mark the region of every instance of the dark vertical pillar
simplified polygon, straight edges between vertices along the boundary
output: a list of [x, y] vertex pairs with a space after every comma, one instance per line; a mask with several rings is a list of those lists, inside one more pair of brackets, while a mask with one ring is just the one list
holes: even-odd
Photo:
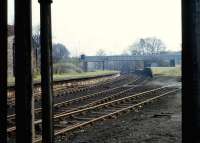
[[183, 81], [182, 85], [183, 91], [183, 95], [182, 99], [183, 103], [182, 109], [183, 113], [182, 112], [183, 119], [182, 123], [183, 135], [182, 135], [184, 143], [199, 143], [200, 141], [200, 86], [200, 0], [182, 0], [182, 55], [182, 62], [183, 60], [182, 67]]
[[133, 72], [135, 72], [136, 68], [136, 61], [133, 61]]
[[173, 59], [171, 60], [170, 61], [170, 67], [175, 67], [175, 60]]
[[40, 39], [41, 45], [41, 76], [42, 96], [42, 121], [43, 119], [42, 126], [42, 133], [43, 143], [52, 143], [53, 141], [53, 118], [52, 108], [53, 104], [52, 97], [53, 96], [52, 89], [52, 79], [53, 81], [52, 74], [52, 41], [51, 22], [51, 6], [52, 0], [39, 0], [40, 6], [40, 19], [41, 25], [40, 23], [41, 31], [40, 30], [41, 35]]
[[6, 134], [7, 116], [7, 0], [1, 0], [0, 3], [0, 142], [2, 143], [6, 143], [7, 135], [6, 137], [7, 132]]
[[84, 72], [87, 72], [88, 70], [88, 62], [84, 61], [83, 64], [83, 68]]
[[32, 44], [31, 40], [32, 34], [32, 12], [31, 14], [32, 9], [32, 5], [31, 0], [15, 0], [15, 69], [15, 74], [16, 72], [15, 79], [16, 101], [16, 142], [19, 143], [32, 143], [32, 139], [34, 138], [34, 129], [33, 125], [34, 117], [33, 106], [32, 85]]
[[105, 61], [102, 61], [102, 69], [104, 72], [105, 68]]

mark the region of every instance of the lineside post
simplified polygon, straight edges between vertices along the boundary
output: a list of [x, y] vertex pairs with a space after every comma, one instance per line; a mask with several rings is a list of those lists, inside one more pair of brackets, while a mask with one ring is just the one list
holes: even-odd
[[7, 46], [7, 24], [7, 0], [0, 0], [0, 142], [2, 143], [6, 143], [7, 141], [7, 131], [6, 133], [7, 125]]
[[16, 142], [19, 143], [32, 143], [34, 136], [34, 110], [33, 112], [34, 101], [32, 93], [32, 38], [32, 1], [30, 0], [15, 0], [15, 69], [15, 79], [16, 111]]
[[182, 0], [182, 76], [183, 74], [182, 83], [183, 92], [182, 101], [182, 105], [183, 103], [182, 110], [182, 129], [182, 133], [183, 143], [199, 143], [200, 141], [200, 86], [200, 1], [198, 0]]
[[52, 81], [53, 83], [52, 68], [52, 40], [51, 21], [51, 6], [52, 0], [39, 0], [40, 6], [40, 23], [41, 21], [40, 28], [41, 32], [40, 30], [41, 35], [40, 39], [41, 45], [41, 78], [42, 98], [42, 137], [43, 143], [52, 143], [53, 141], [53, 115], [52, 110], [53, 102], [52, 97], [53, 99]]

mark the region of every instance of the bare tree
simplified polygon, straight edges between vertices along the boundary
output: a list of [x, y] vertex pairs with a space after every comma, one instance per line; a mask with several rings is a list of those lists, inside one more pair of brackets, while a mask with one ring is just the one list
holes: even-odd
[[33, 42], [33, 48], [40, 47], [40, 27], [38, 24], [33, 30], [32, 38]]
[[151, 37], [143, 39], [142, 38], [138, 41], [137, 41], [132, 45], [131, 45], [129, 49], [132, 55], [151, 55], [160, 54], [160, 53], [165, 51], [166, 50], [166, 46], [165, 45], [160, 39], [154, 37]]
[[40, 27], [38, 24], [37, 26], [33, 28], [32, 40], [33, 48], [33, 52], [34, 56], [33, 56], [35, 60], [35, 67], [36, 71], [40, 71], [39, 70], [40, 61], [39, 63], [40, 59], [39, 61], [40, 57]]
[[58, 44], [53, 44], [52, 50], [53, 62], [54, 63], [58, 63], [64, 61], [66, 61], [69, 57], [70, 53], [66, 47], [64, 47], [66, 46], [60, 43], [56, 43]]
[[102, 49], [99, 49], [96, 54], [96, 56], [106, 56], [106, 52]]
[[[96, 56], [106, 56], [106, 54], [104, 50], [103, 49], [99, 49], [96, 53]], [[100, 62], [96, 62], [95, 64], [95, 68], [98, 69], [102, 69], [103, 67], [102, 63]]]

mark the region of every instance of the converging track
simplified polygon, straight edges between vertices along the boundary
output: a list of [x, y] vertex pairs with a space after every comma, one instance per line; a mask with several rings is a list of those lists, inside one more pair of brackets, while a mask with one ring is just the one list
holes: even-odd
[[[67, 109], [63, 109], [65, 107], [72, 103], [81, 102], [85, 100], [87, 100], [87, 102], [90, 102], [91, 98], [96, 98], [97, 100], [100, 96], [100, 98], [110, 95], [109, 94], [111, 95], [120, 91], [122, 91], [127, 89], [130, 87], [122, 87], [125, 85], [136, 83], [136, 84], [142, 81], [143, 81], [144, 78], [140, 77], [126, 76], [122, 76], [109, 80], [108, 80], [102, 83], [98, 83], [88, 90], [87, 90], [80, 92], [75, 92], [71, 94], [69, 94], [65, 92], [67, 90], [60, 89], [62, 90], [53, 94], [58, 94], [54, 97], [55, 105], [54, 103], [55, 110], [56, 112], [56, 108], [60, 108], [62, 107], [59, 112], [60, 112], [63, 110], [65, 111]], [[16, 131], [15, 130], [15, 114], [11, 114], [7, 116], [8, 120], [8, 124], [9, 123], [7, 131], [10, 132]], [[36, 103], [35, 113], [36, 119], [40, 119], [40, 114], [41, 110], [40, 105], [39, 105]], [[40, 120], [35, 121], [38, 123]], [[105, 94], [104, 95], [104, 96], [101, 95]]]
[[[53, 110], [54, 110], [54, 122], [55, 136], [58, 137], [74, 131], [75, 130], [82, 128], [87, 125], [92, 124], [95, 122], [107, 119], [116, 116], [134, 109], [135, 110], [147, 103], [149, 103], [164, 96], [174, 94], [180, 90], [176, 88], [171, 86], [165, 86], [145, 85], [149, 79], [142, 76], [121, 76], [113, 79], [107, 80], [103, 82], [95, 84], [87, 90], [80, 91], [71, 93], [67, 93], [65, 89], [60, 88], [61, 91], [55, 92], [54, 100], [55, 102]], [[38, 102], [35, 106], [35, 127], [36, 135], [35, 142], [39, 142], [42, 140], [41, 135], [41, 126], [42, 122], [41, 117], [41, 110], [40, 105]], [[15, 126], [15, 114], [11, 114], [7, 116], [9, 125], [7, 129], [8, 134], [10, 138], [13, 138], [14, 133], [16, 129]]]
[[[55, 136], [61, 135], [66, 133], [71, 132], [77, 129], [83, 128], [85, 126], [89, 124], [92, 124], [98, 121], [104, 120], [111, 117], [127, 112], [134, 109], [141, 108], [144, 104], [152, 102], [155, 100], [167, 95], [173, 94], [179, 91], [180, 90], [175, 88], [169, 87], [160, 87], [162, 88], [158, 88], [151, 90], [150, 90], [118, 99], [114, 100], [94, 106], [70, 112], [62, 113], [59, 115], [54, 116], [54, 120]], [[38, 137], [35, 141], [36, 142], [40, 142], [42, 137]]]

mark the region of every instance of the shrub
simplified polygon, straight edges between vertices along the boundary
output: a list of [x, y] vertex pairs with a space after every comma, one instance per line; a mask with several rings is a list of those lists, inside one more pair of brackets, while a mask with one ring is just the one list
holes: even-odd
[[72, 72], [76, 72], [81, 73], [82, 71], [80, 68], [73, 64], [69, 63], [57, 63], [53, 65], [53, 73], [56, 74], [68, 73]]

